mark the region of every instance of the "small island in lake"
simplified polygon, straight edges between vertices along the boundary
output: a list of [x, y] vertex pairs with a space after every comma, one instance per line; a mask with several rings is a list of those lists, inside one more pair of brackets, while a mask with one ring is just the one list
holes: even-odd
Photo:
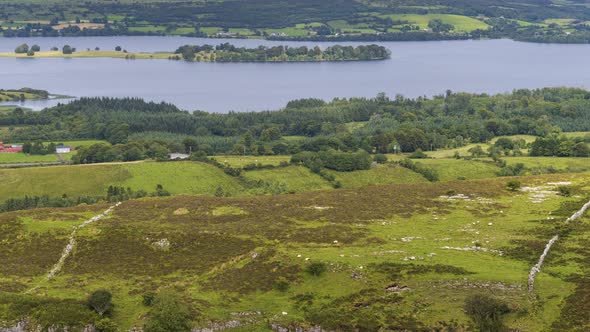
[[0, 89], [0, 102], [22, 101], [29, 100], [35, 100], [48, 99], [50, 95], [47, 91], [27, 88], [20, 88], [22, 89], [8, 90]]
[[182, 46], [175, 51], [174, 59], [201, 62], [311, 62], [334, 61], [361, 61], [382, 60], [390, 58], [390, 52], [387, 48], [377, 45], [346, 46], [336, 45], [322, 49], [318, 46], [311, 48], [304, 46], [299, 47], [277, 46], [268, 47], [264, 46], [260, 46], [256, 48], [251, 48], [237, 47], [228, 43], [224, 43], [217, 46], [207, 45], [198, 46], [194, 45], [188, 45]]
[[80, 51], [73, 47], [66, 45], [59, 49], [55, 47], [48, 51], [42, 51], [38, 45], [29, 46], [25, 44], [18, 46], [14, 52], [0, 53], [0, 57], [45, 58], [100, 58], [98, 57], [133, 59], [158, 59], [181, 60], [196, 62], [321, 62], [348, 61], [367, 61], [384, 60], [390, 58], [390, 51], [385, 47], [378, 45], [370, 45], [348, 46], [334, 45], [322, 49], [318, 46], [312, 47], [303, 46], [299, 47], [280, 46], [259, 46], [255, 48], [238, 47], [228, 43], [224, 43], [216, 46], [210, 45], [186, 45], [179, 47], [175, 52], [131, 53], [118, 46], [113, 50], [88, 49]]

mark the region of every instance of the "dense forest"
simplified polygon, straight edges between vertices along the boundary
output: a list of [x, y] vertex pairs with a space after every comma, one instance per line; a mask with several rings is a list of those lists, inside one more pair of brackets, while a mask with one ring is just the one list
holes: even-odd
[[[216, 1], [168, 1], [164, 0], [139, 3], [128, 1], [99, 1], [77, 2], [65, 0], [45, 2], [32, 1], [8, 1], [0, 4], [0, 33], [7, 37], [44, 36], [163, 35], [179, 35], [205, 37], [265, 37], [270, 39], [307, 40], [353, 40], [372, 41], [435, 40], [481, 38], [509, 38], [525, 41], [539, 42], [590, 43], [590, 8], [581, 3], [574, 2], [556, 5], [552, 0], [523, 0], [513, 1], [501, 0], [451, 1], [425, 0], [421, 1], [407, 0], [398, 1], [382, 0], [338, 0], [324, 1], [302, 0], [293, 1], [255, 0], [246, 2], [234, 0]], [[477, 27], [460, 29], [452, 24], [459, 18], [481, 21], [485, 28]], [[403, 14], [423, 16], [431, 21], [427, 26], [419, 26], [414, 20], [399, 18]], [[458, 15], [447, 19], [442, 30], [436, 23], [438, 19], [431, 15]]]
[[335, 99], [329, 102], [317, 99], [302, 99], [289, 102], [284, 109], [275, 111], [217, 114], [198, 111], [191, 113], [180, 110], [172, 104], [147, 102], [137, 99], [85, 98], [38, 112], [17, 109], [0, 114], [0, 125], [11, 128], [4, 133], [4, 140], [17, 142], [52, 141], [79, 139], [98, 139], [121, 145], [114, 148], [123, 160], [163, 156], [169, 151], [184, 152], [200, 152], [206, 155], [225, 153], [266, 155], [271, 154], [293, 154], [302, 151], [318, 151], [329, 149], [344, 151], [364, 150], [371, 153], [407, 152], [458, 147], [471, 143], [486, 142], [496, 136], [526, 134], [544, 137], [561, 132], [578, 131], [590, 131], [590, 91], [576, 88], [547, 88], [536, 90], [517, 90], [509, 94], [490, 95], [448, 92], [432, 98], [421, 97], [413, 99], [397, 96], [392, 99], [382, 94], [372, 98]]

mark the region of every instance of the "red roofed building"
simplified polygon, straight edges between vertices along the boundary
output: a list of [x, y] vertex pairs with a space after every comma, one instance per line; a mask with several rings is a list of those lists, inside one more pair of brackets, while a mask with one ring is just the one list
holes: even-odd
[[22, 152], [23, 148], [22, 145], [4, 145], [3, 142], [0, 142], [0, 153], [15, 153]]

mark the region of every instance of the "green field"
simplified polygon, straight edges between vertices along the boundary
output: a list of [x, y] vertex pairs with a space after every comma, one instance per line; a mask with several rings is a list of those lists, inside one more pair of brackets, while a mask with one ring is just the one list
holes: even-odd
[[286, 191], [291, 192], [301, 192], [313, 190], [330, 189], [331, 185], [325, 180], [318, 175], [313, 173], [308, 169], [302, 166], [290, 166], [288, 167], [283, 167], [270, 169], [256, 170], [244, 172], [244, 177], [249, 180], [270, 182], [272, 184], [284, 184]]
[[496, 165], [490, 162], [474, 161], [455, 159], [422, 159], [420, 160], [416, 160], [416, 162], [422, 163], [434, 169], [438, 172], [441, 181], [449, 181], [471, 179], [479, 179], [495, 177], [496, 173], [500, 169]]
[[211, 157], [223, 164], [226, 164], [232, 167], [242, 168], [244, 166], [253, 164], [266, 166], [267, 165], [277, 166], [284, 162], [289, 162], [291, 158], [290, 156], [245, 156], [228, 155], [224, 156], [217, 156]]
[[115, 185], [129, 187], [135, 190], [144, 190], [148, 192], [153, 192], [158, 184], [162, 184], [164, 188], [174, 194], [214, 194], [218, 186], [223, 186], [229, 193], [238, 192], [242, 189], [235, 179], [230, 177], [214, 166], [200, 163], [180, 162], [161, 163], [155, 162], [139, 162], [137, 163], [101, 164], [69, 166], [41, 167], [21, 169], [6, 169], [0, 170], [0, 176], [7, 185], [0, 188], [0, 201], [13, 197], [22, 197], [26, 195], [42, 195], [59, 196], [66, 194], [71, 197], [88, 195], [93, 196], [104, 196], [109, 185]]
[[508, 164], [511, 165], [518, 163], [522, 163], [528, 168], [547, 168], [552, 167], [557, 170], [562, 171], [573, 172], [586, 171], [590, 170], [590, 158], [578, 158], [556, 157], [511, 157], [509, 158], [505, 158]]
[[[40, 155], [31, 155], [23, 153], [0, 153], [0, 164], [5, 163], [32, 163], [55, 162], [59, 161], [58, 157], [54, 154]], [[101, 143], [105, 144], [109, 144], [108, 142], [99, 140], [78, 140], [74, 141], [66, 141], [44, 142], [44, 144], [54, 143], [55, 144], [61, 144], [75, 148], [97, 144]], [[68, 154], [62, 154], [62, 158], [67, 161], [71, 159], [76, 153], [75, 150]]]
[[55, 162], [60, 161], [55, 154], [41, 155], [32, 155], [21, 153], [0, 153], [0, 164], [5, 163], [27, 163], [50, 162]]
[[[78, 232], [73, 254], [67, 258], [61, 272], [48, 282], [44, 276], [60, 255], [71, 227], [104, 210], [105, 204], [63, 209], [46, 209], [0, 214], [4, 250], [0, 254], [0, 302], [6, 309], [26, 297], [34, 302], [46, 299], [61, 309], [64, 300], [83, 301], [94, 289], [105, 288], [112, 292], [115, 309], [110, 317], [124, 330], [142, 326], [151, 308], [142, 304], [142, 295], [170, 288], [181, 294], [195, 314], [194, 326], [207, 327], [212, 322], [239, 321], [242, 331], [268, 331], [267, 321], [283, 326], [321, 323], [327, 328], [378, 321], [384, 313], [388, 319], [381, 323], [409, 330], [432, 328], [439, 322], [455, 322], [466, 327], [469, 323], [463, 308], [465, 297], [482, 291], [508, 303], [510, 311], [502, 320], [510, 328], [528, 331], [548, 330], [554, 325], [565, 331], [577, 326], [587, 326], [590, 303], [584, 300], [588, 290], [576, 275], [588, 273], [589, 253], [583, 249], [590, 233], [587, 216], [581, 222], [564, 225], [562, 221], [582, 206], [585, 200], [548, 193], [542, 203], [532, 203], [532, 192], [510, 192], [505, 189], [506, 178], [440, 183], [391, 184], [352, 190], [328, 190], [289, 195], [230, 198], [179, 196], [168, 198], [150, 198], [124, 202], [110, 217], [89, 225]], [[531, 302], [527, 289], [527, 275], [550, 237], [564, 227], [569, 229], [569, 235], [553, 248], [535, 282], [536, 302]], [[576, 188], [590, 189], [590, 173], [577, 174], [558, 174], [521, 178], [523, 185], [534, 187], [560, 181], [571, 181]], [[85, 306], [68, 306], [80, 314], [63, 319], [67, 322], [81, 324], [98, 318]], [[318, 277], [305, 271], [311, 262], [324, 262], [328, 269]], [[4, 311], [5, 319], [17, 319], [13, 311]], [[154, 244], [165, 239], [170, 246], [162, 249]], [[280, 281], [287, 284], [281, 291], [275, 287]], [[38, 322], [48, 321], [52, 317], [39, 317]], [[556, 187], [541, 190], [556, 192]]]
[[383, 15], [383, 17], [387, 17], [394, 20], [407, 21], [414, 25], [418, 25], [422, 29], [428, 28], [428, 23], [434, 19], [439, 19], [443, 21], [443, 23], [455, 25], [455, 30], [469, 32], [478, 29], [487, 29], [489, 26], [485, 23], [474, 18], [459, 15], [441, 14], [429, 14], [425, 15], [405, 14], [393, 14], [391, 15]]
[[14, 90], [0, 90], [0, 102], [7, 101], [18, 101], [22, 99], [26, 99], [28, 100], [35, 99], [39, 99], [43, 98], [43, 97], [35, 93], [28, 92], [24, 91]]
[[358, 188], [370, 185], [390, 184], [401, 183], [415, 183], [428, 182], [422, 176], [408, 169], [388, 164], [389, 165], [378, 165], [369, 170], [365, 170], [349, 172], [342, 172], [330, 171], [330, 174], [333, 174], [338, 182], [342, 183], [343, 188]]
[[147, 59], [169, 59], [169, 57], [175, 55], [171, 52], [140, 53], [130, 53], [104, 50], [94, 51], [84, 51], [80, 50], [70, 54], [65, 54], [60, 51], [43, 51], [37, 52], [33, 55], [21, 54], [23, 53], [6, 52], [0, 53], [0, 57], [17, 58], [120, 58]]

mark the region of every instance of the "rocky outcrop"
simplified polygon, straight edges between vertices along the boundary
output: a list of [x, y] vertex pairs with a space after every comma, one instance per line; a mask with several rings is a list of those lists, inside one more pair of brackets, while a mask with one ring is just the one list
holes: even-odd
[[[22, 320], [15, 325], [11, 327], [4, 327], [0, 326], [0, 332], [40, 332], [44, 331], [51, 332], [67, 332], [72, 330], [79, 331], [79, 329], [71, 329], [66, 327], [64, 328], [59, 327], [44, 329], [40, 326], [31, 324], [28, 320]], [[84, 327], [81, 331], [83, 332], [96, 332], [96, 328], [92, 325], [89, 325]]]

